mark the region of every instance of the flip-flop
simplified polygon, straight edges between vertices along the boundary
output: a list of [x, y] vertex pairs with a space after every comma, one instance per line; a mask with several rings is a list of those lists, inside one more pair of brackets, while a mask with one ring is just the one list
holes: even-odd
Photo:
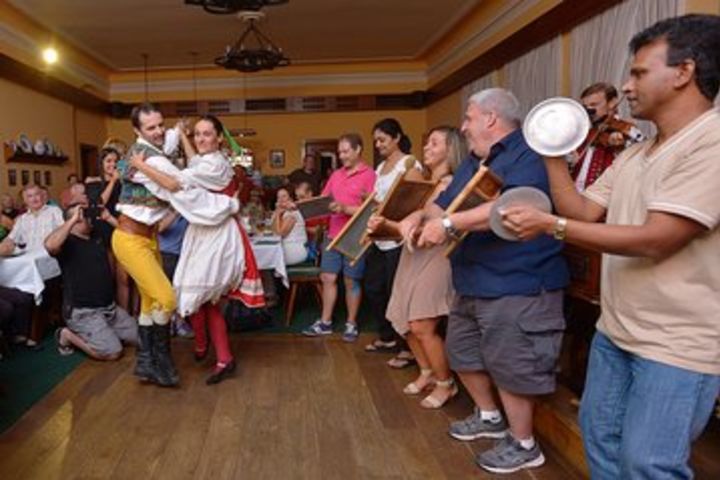
[[74, 354], [74, 348], [71, 346], [62, 344], [60, 339], [63, 326], [55, 330], [55, 341], [56, 339], [58, 353], [62, 356], [68, 356]]

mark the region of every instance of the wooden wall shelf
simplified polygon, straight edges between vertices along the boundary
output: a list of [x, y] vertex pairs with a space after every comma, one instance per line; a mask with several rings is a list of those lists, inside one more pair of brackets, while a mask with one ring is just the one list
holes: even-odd
[[23, 163], [41, 165], [59, 165], [68, 161], [68, 156], [62, 156], [40, 155], [32, 153], [17, 152], [13, 152], [11, 148], [6, 145], [4, 148], [5, 158], [7, 163]]

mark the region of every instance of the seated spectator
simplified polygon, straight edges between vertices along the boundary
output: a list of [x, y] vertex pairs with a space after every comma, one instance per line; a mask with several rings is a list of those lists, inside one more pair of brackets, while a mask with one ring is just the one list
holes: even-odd
[[[46, 186], [40, 185], [37, 186], [41, 189], [41, 194], [42, 200], [44, 204], [60, 208], [60, 204], [55, 199], [50, 196], [49, 191]], [[62, 209], [61, 212], [62, 214]]]
[[63, 223], [62, 212], [58, 207], [47, 205], [44, 199], [45, 193], [38, 185], [30, 184], [23, 188], [22, 196], [29, 211], [17, 217], [10, 233], [0, 244], [0, 256], [10, 255], [16, 247], [25, 248], [32, 250], [43, 248], [43, 243], [45, 239], [52, 231]]
[[309, 199], [313, 197], [313, 194], [311, 184], [308, 182], [303, 181], [296, 185], [294, 191], [296, 200], [300, 201]]
[[0, 286], [0, 329], [5, 337], [11, 339], [13, 343], [25, 343], [29, 346], [34, 346], [34, 342], [27, 343], [31, 325], [32, 311], [34, 303], [33, 295], [14, 288]]
[[299, 211], [291, 209], [292, 203], [292, 199], [289, 192], [286, 188], [280, 188], [277, 192], [277, 197], [276, 208], [273, 214], [272, 221], [272, 228], [273, 232], [281, 236], [286, 265], [294, 265], [304, 261], [308, 258], [307, 243], [307, 233], [305, 229], [305, 222]]
[[249, 218], [254, 227], [260, 220], [264, 218], [265, 213], [265, 209], [262, 202], [262, 189], [258, 188], [254, 188], [250, 191], [249, 200], [242, 208], [243, 215]]
[[14, 219], [19, 215], [19, 211], [15, 211], [13, 198], [8, 194], [4, 194], [0, 197], [0, 201], [2, 204], [2, 209], [0, 212], [0, 241], [6, 237], [10, 230], [12, 230], [14, 223]]
[[74, 194], [73, 187], [80, 184], [78, 176], [76, 173], [70, 173], [67, 177], [67, 186], [61, 193], [59, 198], [61, 208], [65, 209], [72, 203], [74, 203], [72, 198]]
[[[59, 329], [56, 333], [59, 352], [64, 355], [72, 354], [74, 347], [80, 349], [92, 358], [99, 360], [115, 360], [121, 356], [123, 348], [122, 343], [137, 343], [137, 325], [135, 320], [123, 309], [114, 304], [114, 283], [106, 245], [98, 235], [93, 234], [92, 224], [84, 217], [82, 205], [71, 205], [66, 212], [66, 221], [49, 235], [45, 241], [45, 249], [59, 260], [63, 274], [63, 295], [70, 312], [66, 327]], [[105, 209], [102, 216], [110, 216]]]
[[[323, 227], [326, 231], [329, 220], [329, 215], [321, 216], [305, 219], [305, 229], [310, 243], [317, 242], [317, 237], [320, 227]], [[297, 201], [306, 200], [313, 197], [311, 185], [307, 182], [300, 182], [295, 188], [295, 197]], [[312, 256], [311, 252], [308, 253]]]
[[[0, 197], [0, 205], [2, 209], [0, 213], [3, 217], [8, 219], [12, 222], [22, 213], [16, 206], [13, 198], [10, 194], [4, 193]], [[12, 223], [8, 225], [4, 223], [3, 224], [6, 228], [11, 229], [12, 227]]]

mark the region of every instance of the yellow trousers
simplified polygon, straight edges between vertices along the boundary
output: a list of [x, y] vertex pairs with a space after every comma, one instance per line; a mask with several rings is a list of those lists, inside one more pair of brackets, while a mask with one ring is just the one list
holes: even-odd
[[112, 249], [117, 259], [138, 286], [141, 303], [141, 315], [139, 321], [141, 325], [154, 323], [166, 324], [176, 307], [175, 295], [171, 284], [163, 271], [157, 241], [146, 237], [125, 232], [119, 229], [115, 229], [112, 236]]

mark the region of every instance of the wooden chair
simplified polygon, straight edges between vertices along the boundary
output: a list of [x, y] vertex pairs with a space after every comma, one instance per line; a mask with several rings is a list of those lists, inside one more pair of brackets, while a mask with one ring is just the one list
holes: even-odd
[[286, 314], [285, 316], [286, 326], [290, 325], [294, 311], [298, 291], [301, 286], [311, 286], [315, 294], [315, 298], [322, 309], [322, 284], [320, 278], [320, 262], [322, 254], [322, 247], [325, 231], [323, 227], [319, 225], [314, 238], [308, 242], [315, 245], [318, 253], [317, 258], [311, 261], [307, 261], [300, 264], [286, 267], [289, 281], [289, 290], [285, 310]]

